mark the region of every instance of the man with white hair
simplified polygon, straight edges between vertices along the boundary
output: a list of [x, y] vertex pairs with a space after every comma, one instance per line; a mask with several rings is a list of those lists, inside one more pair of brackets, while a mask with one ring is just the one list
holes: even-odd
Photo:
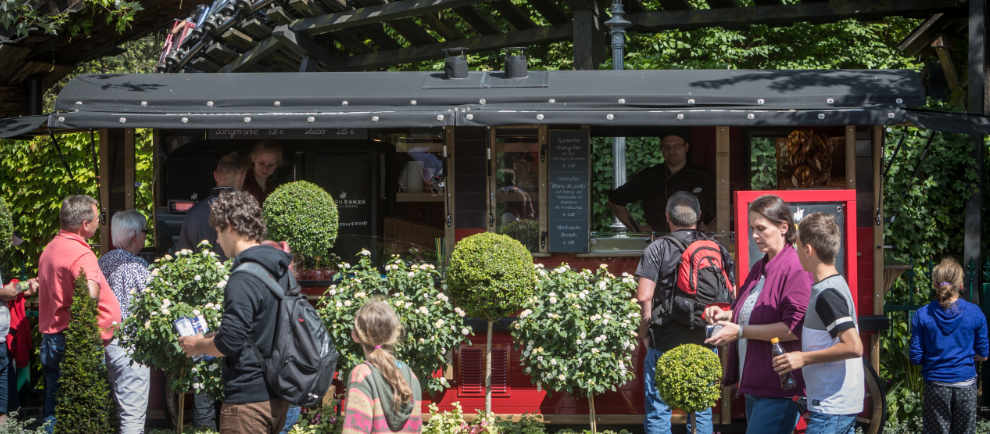
[[[120, 305], [122, 321], [128, 317], [131, 298], [144, 290], [149, 276], [147, 261], [137, 255], [144, 247], [147, 233], [145, 217], [134, 209], [115, 212], [111, 220], [111, 232], [114, 249], [99, 258], [99, 265]], [[111, 388], [119, 409], [120, 434], [139, 434], [144, 432], [146, 414], [149, 396], [150, 368], [132, 361], [130, 353], [120, 345], [120, 338], [116, 338], [106, 347], [105, 354]]]
[[75, 280], [84, 272], [86, 277], [89, 296], [97, 300], [97, 322], [104, 345], [110, 342], [121, 320], [120, 306], [99, 267], [97, 259], [86, 239], [94, 236], [100, 224], [98, 202], [88, 195], [70, 195], [63, 200], [60, 211], [60, 231], [46, 246], [39, 259], [38, 268], [39, 298], [39, 330], [42, 334], [40, 358], [45, 378], [45, 398], [43, 416], [50, 429], [54, 429], [56, 400], [58, 393], [61, 362], [66, 354], [64, 331], [68, 326], [71, 319], [70, 308], [75, 290]]

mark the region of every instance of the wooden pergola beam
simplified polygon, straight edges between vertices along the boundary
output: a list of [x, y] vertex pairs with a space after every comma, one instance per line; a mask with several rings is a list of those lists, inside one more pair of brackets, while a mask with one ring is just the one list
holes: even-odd
[[335, 58], [328, 59], [326, 63], [339, 71], [382, 67], [439, 58], [441, 54], [441, 50], [448, 47], [463, 47], [469, 52], [489, 51], [512, 46], [528, 46], [540, 43], [570, 39], [572, 35], [572, 25], [568, 23], [556, 26], [538, 27], [533, 29], [447, 42], [442, 44], [436, 44], [425, 46], [416, 46], [397, 50], [373, 53], [364, 55]]
[[442, 9], [468, 6], [485, 0], [401, 0], [379, 5], [298, 19], [291, 24], [292, 30], [301, 31], [309, 35], [315, 35], [336, 32], [346, 29], [371, 24], [428, 14]]
[[[709, 6], [714, 9], [727, 8], [733, 8], [738, 6], [736, 0], [708, 0]], [[688, 9], [687, 7], [683, 9]]]
[[529, 29], [537, 26], [529, 17], [527, 13], [525, 13], [514, 5], [510, 0], [499, 0], [492, 3], [492, 5], [500, 14], [508, 22], [515, 28], [521, 30]]
[[465, 38], [464, 33], [457, 29], [455, 25], [447, 20], [443, 19], [438, 16], [434, 13], [429, 13], [419, 16], [420, 20], [429, 27], [438, 33], [447, 41], [461, 39]]
[[569, 19], [554, 2], [553, 0], [531, 0], [530, 3], [546, 20], [555, 25], [566, 23]]
[[[664, 10], [668, 11], [689, 9], [691, 8], [689, 4], [686, 0], [661, 0], [661, 5]], [[713, 0], [709, 0], [710, 3]]]
[[283, 44], [283, 39], [276, 37], [269, 37], [255, 46], [232, 62], [222, 67], [219, 72], [225, 73], [242, 71], [248, 68], [266, 58], [271, 53], [275, 51]]
[[439, 42], [435, 38], [426, 31], [423, 27], [419, 25], [410, 18], [406, 18], [388, 22], [386, 23], [413, 45], [425, 45]]
[[633, 29], [640, 31], [656, 31], [676, 28], [687, 29], [714, 26], [735, 26], [755, 24], [787, 25], [797, 21], [813, 21], [818, 22], [831, 21], [849, 18], [866, 19], [895, 15], [913, 15], [960, 8], [962, 4], [954, 0], [948, 4], [939, 4], [930, 0], [875, 0], [863, 3], [832, 0], [827, 3], [804, 3], [792, 6], [761, 6], [703, 10], [665, 11], [649, 11], [631, 15], [627, 18], [633, 23]]
[[468, 6], [462, 6], [464, 7], [455, 8], [454, 12], [470, 25], [474, 30], [483, 35], [495, 35], [501, 33], [501, 30], [485, 16], [478, 12], [474, 7]]

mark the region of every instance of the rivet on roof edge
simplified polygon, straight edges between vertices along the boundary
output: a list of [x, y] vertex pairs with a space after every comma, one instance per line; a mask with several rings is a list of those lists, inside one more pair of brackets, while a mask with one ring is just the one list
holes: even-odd
[[618, 104], [625, 104], [626, 102], [625, 98], [619, 98], [617, 101]]
[[143, 100], [141, 102], [140, 100], [140, 104], [143, 108], [144, 107], [148, 106], [148, 102]]
[[416, 105], [418, 104], [417, 100], [413, 99], [409, 101], [410, 105]]
[[277, 100], [273, 102], [273, 106], [278, 107], [282, 106], [281, 105], [281, 102]]
[[61, 122], [65, 122], [66, 118], [64, 116], [60, 116], [59, 118], [58, 116], [58, 121]]
[[316, 119], [315, 116], [308, 116], [306, 119], [306, 120], [308, 123], [312, 123], [315, 122]]
[[536, 115], [536, 119], [541, 121], [544, 120], [545, 117], [544, 114], [540, 113]]
[[438, 114], [436, 117], [436, 120], [439, 121], [443, 121], [445, 118], [446, 117], [442, 114]]
[[474, 115], [470, 113], [469, 113], [464, 117], [468, 120], [472, 120], [474, 119]]
[[209, 107], [214, 107], [215, 104], [214, 101], [207, 101], [206, 104]]
[[126, 117], [120, 117], [119, 119], [119, 123], [123, 124], [127, 122], [127, 121]]
[[371, 117], [371, 121], [374, 122], [378, 122], [380, 119], [381, 118], [377, 115], [375, 115]]
[[479, 104], [486, 104], [487, 102], [486, 98], [480, 98], [479, 100]]
[[690, 104], [695, 104], [696, 102], [694, 98], [691, 98], [687, 100], [687, 103]]
[[903, 104], [903, 102], [904, 102], [902, 98], [896, 98], [895, 101], [897, 104]]
[[685, 119], [683, 118], [685, 117], [683, 113], [677, 113], [676, 115], [676, 119], [681, 120]]
[[824, 120], [826, 116], [824, 113], [819, 113], [817, 116], [818, 119], [820, 120]]
[[548, 101], [548, 103], [552, 103], [550, 104], [556, 103], [556, 99], [554, 98], [549, 98]]
[[606, 114], [606, 119], [609, 120], [613, 120], [614, 118], [614, 114], [610, 113]]
[[826, 99], [826, 103], [829, 104], [834, 104], [835, 101], [834, 98], [829, 97], [829, 98]]
[[245, 116], [243, 119], [244, 123], [250, 123], [252, 120], [253, 119], [249, 116]]
[[766, 99], [760, 98], [758, 99], [757, 100], [757, 104], [761, 105], [765, 104], [765, 100]]
[[755, 114], [753, 113], [748, 113], [747, 115], [747, 119], [751, 120], [755, 119]]
[[180, 122], [181, 120], [181, 123], [185, 124], [189, 122], [189, 118], [187, 117], [181, 117]]
[[349, 105], [349, 101], [347, 100], [343, 100], [340, 105], [347, 106]]
[[887, 116], [890, 120], [891, 119], [895, 118], [895, 113], [891, 112], [888, 112]]
[[75, 104], [78, 105], [83, 105], [83, 102], [81, 101], [77, 101], [79, 100], [75, 101]]

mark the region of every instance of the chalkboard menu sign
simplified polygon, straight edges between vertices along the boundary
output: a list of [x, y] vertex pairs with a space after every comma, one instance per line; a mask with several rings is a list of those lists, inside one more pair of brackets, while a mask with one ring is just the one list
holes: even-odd
[[258, 139], [321, 139], [325, 140], [366, 139], [368, 135], [366, 129], [344, 128], [320, 128], [298, 129], [281, 129], [277, 128], [267, 129], [247, 129], [226, 128], [222, 129], [207, 129], [207, 139], [219, 140]]
[[581, 253], [589, 251], [590, 223], [590, 142], [588, 130], [550, 130], [549, 135], [548, 164], [548, 233], [549, 242], [548, 251], [553, 252], [561, 252]]

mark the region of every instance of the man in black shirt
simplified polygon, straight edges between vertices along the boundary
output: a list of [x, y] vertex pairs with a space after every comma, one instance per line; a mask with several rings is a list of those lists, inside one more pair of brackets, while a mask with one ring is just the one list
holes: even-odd
[[187, 213], [180, 230], [180, 235], [175, 246], [176, 250], [189, 249], [194, 250], [201, 241], [205, 240], [212, 244], [214, 252], [219, 256], [222, 261], [227, 259], [217, 242], [217, 232], [209, 225], [210, 205], [222, 192], [242, 189], [247, 169], [246, 161], [237, 152], [232, 152], [221, 157], [217, 164], [213, 174], [216, 185], [211, 191], [209, 196], [192, 207]]
[[[715, 213], [714, 206], [715, 184], [714, 177], [704, 171], [687, 165], [687, 155], [691, 145], [678, 134], [668, 134], [661, 138], [661, 150], [665, 162], [648, 168], [632, 176], [627, 183], [610, 192], [609, 197], [609, 205], [614, 215], [629, 229], [636, 232], [663, 231], [667, 230], [667, 223], [665, 215], [665, 205], [668, 197], [679, 190], [689, 192], [700, 198], [701, 212], [705, 229], [712, 229]], [[647, 225], [639, 225], [630, 214], [625, 205], [641, 200], [644, 211]]]

